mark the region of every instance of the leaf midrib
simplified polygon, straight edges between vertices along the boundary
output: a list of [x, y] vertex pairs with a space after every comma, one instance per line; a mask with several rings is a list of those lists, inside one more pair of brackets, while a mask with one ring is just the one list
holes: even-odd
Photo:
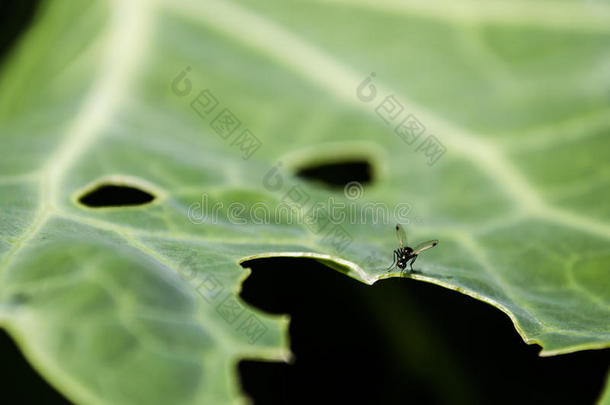
[[115, 1], [116, 7], [112, 8], [112, 14], [107, 31], [106, 52], [98, 71], [99, 75], [95, 80], [80, 110], [68, 127], [67, 133], [60, 145], [45, 163], [40, 171], [39, 190], [40, 199], [38, 207], [31, 224], [5, 255], [0, 263], [0, 278], [3, 276], [22, 247], [37, 234], [50, 217], [52, 210], [58, 211], [59, 199], [57, 194], [62, 180], [65, 174], [83, 152], [87, 150], [99, 137], [108, 120], [119, 107], [125, 93], [130, 89], [130, 85], [137, 67], [143, 60], [142, 53], [148, 46], [151, 8], [144, 7], [144, 1], [136, 0], [125, 2]]

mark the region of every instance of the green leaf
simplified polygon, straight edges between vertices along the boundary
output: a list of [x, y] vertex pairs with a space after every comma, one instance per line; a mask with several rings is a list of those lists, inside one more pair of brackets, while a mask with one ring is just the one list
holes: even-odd
[[[367, 284], [401, 272], [385, 272], [398, 245], [393, 228], [398, 221], [408, 228], [411, 246], [428, 239], [440, 239], [438, 246], [421, 254], [410, 277], [454, 289], [489, 303], [506, 312], [525, 341], [543, 346], [542, 356], [610, 346], [610, 204], [610, 126], [609, 89], [610, 8], [601, 2], [441, 1], [207, 1], [62, 2], [45, 3], [29, 33], [6, 64], [0, 80], [0, 112], [3, 158], [0, 162], [0, 324], [8, 330], [37, 369], [73, 401], [91, 403], [233, 403], [241, 399], [235, 364], [242, 358], [288, 359], [287, 318], [264, 314], [241, 301], [236, 294], [248, 272], [238, 264], [247, 259], [277, 256], [312, 257]], [[343, 192], [293, 176], [303, 166], [353, 160], [367, 160], [373, 169], [373, 181], [362, 188], [355, 183]], [[134, 186], [156, 197], [149, 205], [92, 209], [79, 203], [79, 198], [103, 184]], [[317, 203], [328, 203], [345, 205], [309, 222], [289, 219]], [[217, 115], [227, 108], [241, 124], [234, 134], [218, 133]], [[410, 114], [426, 129], [417, 139], [394, 129]], [[379, 117], [389, 95], [404, 108], [397, 119]], [[425, 146], [433, 134], [446, 151], [438, 160]], [[254, 153], [245, 145], [245, 128], [262, 143]], [[292, 207], [266, 222], [263, 213], [277, 210], [287, 199]], [[242, 203], [254, 216], [234, 217]]]

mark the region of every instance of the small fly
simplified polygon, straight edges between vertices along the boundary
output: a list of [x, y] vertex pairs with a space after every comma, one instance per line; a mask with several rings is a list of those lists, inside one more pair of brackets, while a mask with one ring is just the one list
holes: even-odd
[[430, 240], [419, 244], [414, 249], [404, 245], [407, 241], [406, 232], [400, 224], [397, 224], [395, 228], [400, 247], [393, 251], [393, 263], [388, 269], [390, 272], [395, 265], [402, 270], [406, 268], [409, 261], [411, 273], [413, 271], [412, 263], [413, 264], [420, 253], [433, 247], [438, 244], [438, 240]]

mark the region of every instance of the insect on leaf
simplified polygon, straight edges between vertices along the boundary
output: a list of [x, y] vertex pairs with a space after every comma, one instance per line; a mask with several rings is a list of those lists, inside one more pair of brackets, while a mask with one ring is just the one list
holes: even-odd
[[[408, 223], [412, 240], [442, 239], [442, 249], [432, 249], [417, 261], [417, 273], [408, 277], [454, 289], [491, 304], [508, 315], [524, 342], [541, 344], [543, 356], [610, 346], [610, 172], [609, 101], [610, 6], [602, 1], [476, 2], [476, 12], [447, 13], [446, 7], [428, 7], [426, 0], [405, 2], [244, 0], [168, 1], [94, 1], [44, 1], [32, 25], [0, 68], [0, 322], [36, 369], [73, 402], [99, 404], [231, 404], [245, 402], [236, 366], [241, 359], [286, 360], [290, 357], [287, 316], [273, 316], [248, 306], [237, 294], [248, 272], [238, 264], [248, 259], [278, 256], [307, 257], [334, 263], [348, 276], [368, 284], [400, 273], [386, 271], [397, 241], [391, 229], [397, 222]], [[364, 159], [375, 169], [374, 181], [360, 196], [346, 196], [290, 174], [311, 162]], [[301, 213], [332, 198], [355, 207], [357, 220], [308, 222], [270, 215], [289, 201]], [[151, 197], [146, 204], [93, 208], [79, 198], [107, 184], [140, 190]], [[390, 213], [375, 222], [370, 206]], [[232, 216], [235, 204], [243, 204], [247, 216]], [[405, 232], [398, 229], [399, 244], [407, 244]], [[411, 208], [405, 218], [398, 218], [405, 203]]]

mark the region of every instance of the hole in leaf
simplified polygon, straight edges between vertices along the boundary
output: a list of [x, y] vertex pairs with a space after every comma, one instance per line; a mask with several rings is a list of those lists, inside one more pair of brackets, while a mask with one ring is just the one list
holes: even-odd
[[154, 200], [155, 196], [135, 186], [131, 186], [122, 184], [102, 184], [97, 187], [87, 192], [79, 198], [79, 202], [86, 206], [96, 208], [105, 207], [134, 206], [146, 204]]
[[0, 64], [4, 64], [4, 58], [10, 54], [10, 52], [21, 37], [31, 24], [40, 5], [40, 0], [22, 0], [18, 1], [0, 1]]
[[36, 404], [63, 405], [72, 404], [44, 380], [32, 367], [24, 357], [19, 349], [13, 340], [5, 331], [0, 329], [0, 357], [2, 360], [0, 363], [0, 379], [2, 382], [2, 398], [8, 403]]
[[269, 313], [286, 313], [290, 315], [290, 346], [295, 359], [292, 364], [246, 360], [238, 364], [243, 390], [258, 404], [365, 403], [404, 404], [462, 404], [491, 403], [500, 405], [554, 403], [595, 403], [603, 387], [610, 358], [610, 350], [586, 351], [553, 357], [538, 357], [539, 345], [528, 346], [520, 338], [508, 317], [496, 308], [451, 290], [410, 279], [387, 279], [368, 286], [330, 269], [314, 259], [266, 258], [243, 262], [242, 266], [252, 268], [252, 273], [242, 284], [241, 299]]
[[302, 167], [295, 172], [297, 176], [310, 180], [321, 182], [330, 187], [343, 187], [350, 182], [356, 181], [362, 184], [371, 182], [373, 177], [373, 171], [372, 166], [367, 160], [352, 160], [348, 161], [320, 163], [315, 165], [306, 166]]

